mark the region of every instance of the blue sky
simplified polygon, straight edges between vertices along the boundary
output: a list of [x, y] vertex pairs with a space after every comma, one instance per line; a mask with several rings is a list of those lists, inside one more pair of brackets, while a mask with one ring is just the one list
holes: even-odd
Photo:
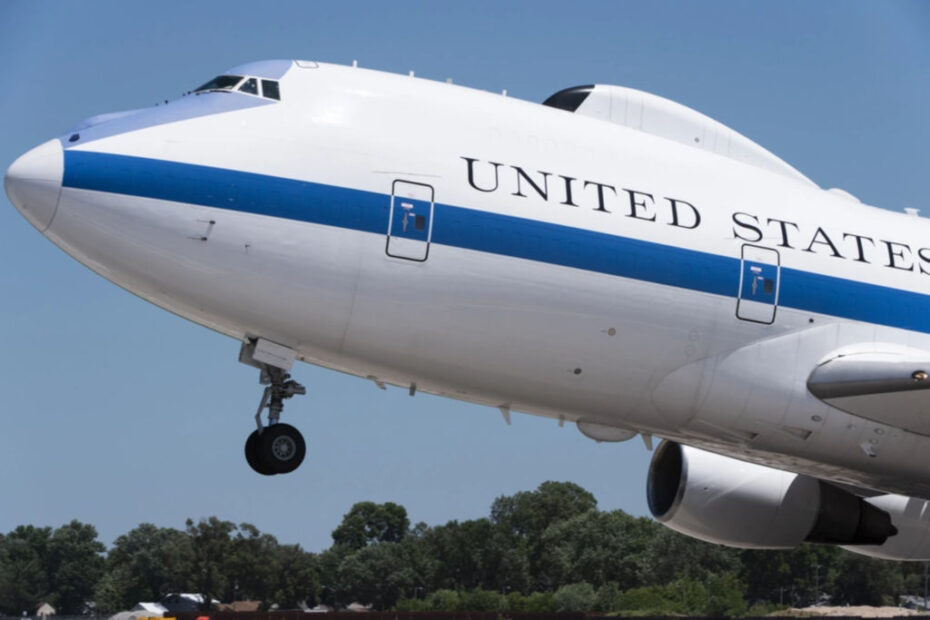
[[[930, 3], [920, 2], [364, 2], [53, 2], [6, 0], [0, 4], [0, 55], [4, 88], [0, 89], [0, 165], [4, 170], [19, 154], [94, 114], [149, 105], [184, 92], [237, 63], [270, 58], [301, 58], [361, 66], [443, 80], [536, 101], [566, 86], [609, 82], [641, 89], [687, 104], [749, 136], [825, 187], [842, 187], [868, 203], [896, 210], [909, 206], [930, 210], [925, 197], [930, 166]], [[301, 364], [294, 373], [310, 393], [289, 403], [285, 419], [301, 428], [308, 440], [309, 458], [295, 474], [264, 479], [248, 470], [241, 449], [260, 395], [256, 372], [236, 362], [239, 344], [151, 306], [81, 267], [38, 234], [1, 196], [0, 215], [0, 316], [5, 346], [0, 358], [0, 532], [25, 523], [57, 526], [73, 518], [96, 524], [105, 543], [143, 521], [183, 528], [184, 518], [214, 515], [255, 526], [314, 551], [330, 546], [329, 534], [356, 500], [393, 501], [405, 505], [412, 520], [434, 523], [485, 516], [494, 497], [534, 488], [545, 480], [571, 480], [594, 492], [602, 508], [645, 514], [645, 476], [650, 455], [638, 439], [622, 444], [594, 444], [571, 426], [517, 414], [508, 428], [498, 411], [397, 389], [382, 392], [369, 382]]]

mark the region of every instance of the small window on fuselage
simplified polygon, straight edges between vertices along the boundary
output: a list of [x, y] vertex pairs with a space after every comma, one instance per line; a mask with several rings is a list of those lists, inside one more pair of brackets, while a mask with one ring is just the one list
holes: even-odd
[[238, 89], [238, 91], [249, 94], [258, 95], [258, 80], [255, 78], [247, 78]]
[[231, 91], [237, 86], [242, 79], [242, 76], [226, 75], [222, 75], [213, 79], [196, 89], [194, 92], [215, 91]]
[[263, 97], [271, 99], [280, 100], [279, 86], [277, 81], [263, 79], [262, 83]]

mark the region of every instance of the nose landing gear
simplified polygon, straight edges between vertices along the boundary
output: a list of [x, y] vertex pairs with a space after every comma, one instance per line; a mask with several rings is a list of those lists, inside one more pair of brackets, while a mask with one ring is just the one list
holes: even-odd
[[[286, 399], [307, 393], [305, 387], [292, 379], [287, 371], [293, 363], [295, 355], [290, 349], [260, 339], [244, 343], [240, 352], [240, 362], [260, 368], [260, 383], [266, 386], [255, 417], [256, 429], [249, 436], [245, 445], [246, 460], [253, 470], [265, 476], [293, 472], [302, 462], [306, 454], [306, 444], [300, 432], [292, 426], [279, 421]], [[266, 407], [268, 411], [268, 424], [263, 426], [261, 416]]]

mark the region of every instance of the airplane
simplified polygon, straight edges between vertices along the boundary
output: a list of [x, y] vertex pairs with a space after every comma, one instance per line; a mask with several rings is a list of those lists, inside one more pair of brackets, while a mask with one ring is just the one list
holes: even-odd
[[900, 560], [930, 559], [930, 322], [930, 226], [914, 212], [899, 213], [868, 206], [843, 190], [821, 188], [797, 170], [735, 130], [676, 102], [630, 88], [598, 84], [561, 89], [541, 104], [443, 82], [315, 61], [273, 60], [237, 66], [178, 99], [148, 108], [93, 117], [20, 156], [5, 173], [5, 192], [22, 215], [50, 241], [101, 276], [160, 307], [240, 341], [239, 360], [258, 369], [263, 393], [244, 452], [249, 465], [263, 476], [292, 472], [304, 460], [307, 445], [297, 429], [281, 421], [285, 401], [306, 391], [290, 374], [297, 360], [344, 372], [376, 382], [499, 408], [506, 419], [519, 412], [570, 422], [595, 441], [663, 438], [654, 451], [646, 485], [650, 512], [668, 527], [704, 540], [737, 547], [789, 549], [805, 541], [839, 545], [865, 555]]

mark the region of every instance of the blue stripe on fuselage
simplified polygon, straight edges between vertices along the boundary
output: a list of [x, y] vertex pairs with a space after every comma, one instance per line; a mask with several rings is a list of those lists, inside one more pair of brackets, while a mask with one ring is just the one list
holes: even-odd
[[[390, 195], [247, 172], [161, 160], [66, 149], [63, 186], [221, 208], [387, 235]], [[437, 203], [434, 208], [432, 243], [592, 271], [735, 298], [738, 292], [740, 259], [560, 225]], [[930, 332], [924, 318], [930, 310], [927, 295], [787, 268], [781, 268], [779, 306], [922, 332]]]

